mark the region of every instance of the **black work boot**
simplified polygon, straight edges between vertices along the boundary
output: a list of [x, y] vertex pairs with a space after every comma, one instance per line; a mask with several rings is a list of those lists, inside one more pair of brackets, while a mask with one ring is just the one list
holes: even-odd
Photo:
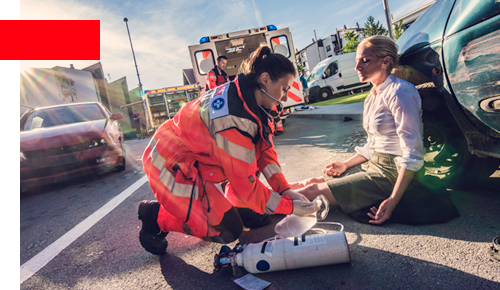
[[168, 233], [162, 232], [157, 223], [158, 214], [160, 206], [158, 202], [154, 201], [144, 200], [139, 204], [138, 211], [138, 217], [142, 222], [142, 226], [141, 230], [139, 234], [139, 239], [141, 244], [145, 250], [153, 254], [158, 255], [165, 253], [168, 243], [165, 238]]
[[248, 208], [237, 208], [237, 210], [242, 220], [245, 227], [248, 228], [253, 229], [262, 227], [266, 226], [271, 223], [270, 222], [269, 214], [260, 214]]

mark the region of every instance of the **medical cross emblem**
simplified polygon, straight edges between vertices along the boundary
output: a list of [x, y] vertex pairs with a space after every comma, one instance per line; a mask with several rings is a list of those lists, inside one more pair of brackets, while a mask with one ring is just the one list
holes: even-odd
[[215, 99], [212, 104], [212, 108], [215, 110], [219, 110], [223, 108], [224, 107], [224, 103], [225, 103], [223, 98], [217, 98], [219, 99]]

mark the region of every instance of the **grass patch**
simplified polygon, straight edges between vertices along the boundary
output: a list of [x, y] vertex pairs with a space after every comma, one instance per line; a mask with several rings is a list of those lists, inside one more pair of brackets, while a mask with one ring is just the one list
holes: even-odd
[[322, 106], [340, 104], [348, 104], [352, 103], [363, 102], [368, 95], [370, 91], [368, 90], [369, 91], [362, 92], [352, 95], [350, 95], [334, 98], [327, 100], [314, 103], [313, 106]]

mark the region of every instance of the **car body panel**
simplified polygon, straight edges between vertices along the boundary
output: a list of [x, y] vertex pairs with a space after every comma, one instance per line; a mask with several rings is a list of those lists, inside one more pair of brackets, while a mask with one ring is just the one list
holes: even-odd
[[453, 7], [455, 0], [440, 0], [442, 1], [437, 1], [414, 22], [403, 34], [398, 40], [397, 42], [400, 54], [409, 53], [435, 42], [442, 40], [444, 30], [450, 13]]
[[446, 38], [444, 42], [444, 60], [447, 70], [448, 77], [455, 96], [464, 109], [474, 116], [471, 120], [480, 120], [484, 125], [479, 125], [478, 128], [485, 133], [493, 137], [500, 138], [500, 111], [486, 111], [480, 107], [481, 101], [500, 96], [500, 14], [474, 26], [458, 32]]
[[500, 111], [486, 111], [481, 108], [481, 104], [499, 96], [500, 92], [500, 34], [499, 1], [491, 0], [477, 1], [455, 0], [442, 0], [436, 2], [415, 22], [411, 25], [397, 41], [399, 49], [401, 67], [396, 75], [416, 85], [432, 82], [442, 95], [435, 96], [444, 102], [460, 127], [469, 145], [469, 151], [480, 157], [490, 156], [500, 158]]

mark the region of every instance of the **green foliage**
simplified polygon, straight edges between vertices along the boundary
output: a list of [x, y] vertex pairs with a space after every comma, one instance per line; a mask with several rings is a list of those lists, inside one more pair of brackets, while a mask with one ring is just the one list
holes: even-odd
[[359, 43], [358, 39], [359, 35], [352, 31], [349, 31], [345, 33], [344, 38], [346, 39], [346, 43], [344, 47], [342, 47], [342, 53], [346, 53], [355, 52]]
[[380, 24], [380, 21], [375, 22], [374, 18], [371, 16], [369, 16], [366, 23], [365, 24], [364, 34], [365, 38], [375, 35], [387, 35], [388, 31]]
[[395, 40], [398, 40], [400, 36], [404, 33], [405, 29], [404, 25], [402, 20], [399, 21], [401, 22], [394, 24], [394, 36]]
[[304, 70], [304, 65], [301, 63], [297, 63], [297, 70], [299, 74], [302, 70]]

